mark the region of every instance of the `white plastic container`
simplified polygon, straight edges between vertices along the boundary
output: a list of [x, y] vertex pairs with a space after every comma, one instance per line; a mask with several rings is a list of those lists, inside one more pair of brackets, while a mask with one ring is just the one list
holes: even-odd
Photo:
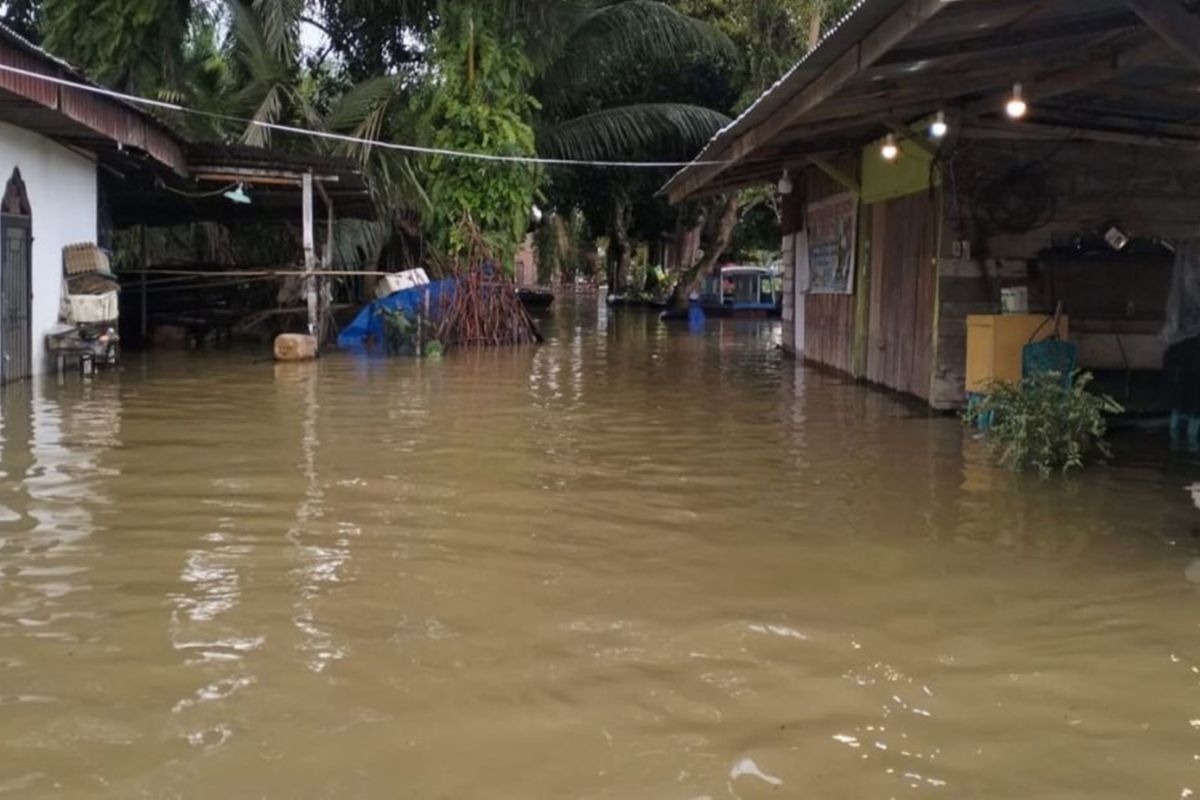
[[114, 291], [97, 295], [68, 295], [68, 321], [75, 324], [88, 323], [108, 322], [118, 320], [119, 314], [118, 291]]
[[1027, 314], [1029, 306], [1028, 297], [1028, 287], [1023, 286], [1001, 288], [1001, 310], [1003, 314]]
[[376, 298], [386, 297], [396, 292], [430, 283], [428, 276], [422, 268], [381, 276], [375, 288]]

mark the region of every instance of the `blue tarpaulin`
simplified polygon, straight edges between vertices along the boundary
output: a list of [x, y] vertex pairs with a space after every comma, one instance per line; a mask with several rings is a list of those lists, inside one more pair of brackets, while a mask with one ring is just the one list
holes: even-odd
[[386, 338], [381, 310], [403, 310], [407, 316], [415, 316], [423, 310], [427, 292], [429, 296], [430, 321], [436, 322], [442, 303], [442, 297], [453, 294], [455, 282], [451, 280], [442, 280], [400, 291], [374, 301], [363, 307], [350, 324], [339, 333], [337, 343], [339, 348], [370, 351], [383, 351], [386, 345]]

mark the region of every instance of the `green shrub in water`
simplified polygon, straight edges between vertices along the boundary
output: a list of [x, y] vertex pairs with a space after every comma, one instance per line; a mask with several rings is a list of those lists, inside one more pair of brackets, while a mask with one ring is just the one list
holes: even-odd
[[432, 340], [426, 343], [424, 354], [427, 359], [434, 360], [441, 360], [444, 350], [443, 346], [440, 341]]
[[395, 309], [379, 308], [377, 313], [382, 317], [386, 350], [389, 355], [397, 355], [412, 352], [415, 345], [416, 327], [414, 321], [409, 319], [403, 309]]
[[1112, 455], [1105, 441], [1107, 430], [1107, 415], [1121, 413], [1124, 409], [1110, 396], [1087, 391], [1093, 376], [1089, 373], [1076, 371], [1067, 381], [1061, 373], [1048, 372], [1025, 378], [1018, 382], [996, 381], [989, 385], [987, 395], [969, 408], [963, 417], [967, 423], [987, 427], [986, 438], [1000, 464], [1015, 471], [1035, 472], [1045, 478], [1056, 471], [1066, 472], [1083, 466], [1086, 459], [1096, 456], [1105, 458]]

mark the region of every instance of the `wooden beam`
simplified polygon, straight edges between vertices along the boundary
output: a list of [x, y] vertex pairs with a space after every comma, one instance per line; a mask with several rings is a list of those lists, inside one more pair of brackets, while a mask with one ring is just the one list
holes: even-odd
[[[1162, 45], [1152, 38], [1140, 42], [1121, 52], [1108, 52], [1084, 62], [1022, 80], [1019, 72], [1015, 80], [1021, 82], [1024, 96], [1030, 103], [1081, 90], [1111, 80], [1132, 69], [1151, 63], [1162, 56]], [[974, 117], [1001, 112], [1008, 93], [995, 93], [968, 104], [964, 110], [965, 117]]]
[[246, 168], [211, 166], [192, 166], [191, 171], [196, 180], [226, 180], [230, 178], [248, 183], [257, 182], [279, 184], [301, 185], [304, 175], [311, 174], [313, 180], [322, 183], [339, 183], [339, 176], [315, 174], [299, 171]]
[[860, 182], [838, 168], [833, 163], [818, 155], [814, 156], [808, 156], [807, 160], [814, 166], [833, 180], [844, 187], [856, 193], [861, 194], [861, 186]]
[[[955, 0], [906, 0], [900, 7], [869, 33], [843, 53], [821, 73], [793, 94], [791, 100], [761, 122], [735, 136], [724, 152], [712, 154], [716, 160], [730, 159], [740, 161], [765, 144], [776, 134], [797, 118], [831, 96], [851, 79], [873, 64], [947, 6], [952, 5]], [[683, 200], [732, 165], [728, 163], [687, 167], [675, 184], [669, 187], [668, 193], [672, 202]]]
[[1129, 5], [1145, 23], [1150, 28], [1193, 65], [1200, 69], [1200, 13], [1186, 10], [1180, 0], [1129, 0]]
[[1148, 135], [1133, 131], [1098, 130], [1081, 127], [1077, 128], [1051, 124], [1040, 124], [1035, 121], [1027, 121], [1017, 125], [974, 123], [965, 125], [961, 133], [964, 138], [987, 140], [1026, 141], [1089, 141], [1173, 150], [1200, 151], [1200, 140]]
[[1138, 26], [1138, 17], [1129, 11], [1118, 10], [1097, 16], [1086, 16], [1072, 20], [1056, 20], [1053, 24], [1015, 30], [1007, 28], [994, 29], [990, 28], [980, 34], [898, 49], [889, 54], [881, 63], [888, 65], [921, 61], [958, 55], [968, 55], [972, 57], [993, 54], [997, 51], [1037, 44], [1052, 47], [1055, 40], [1128, 29]]
[[1083, 126], [1100, 130], [1140, 133], [1146, 135], [1178, 139], [1200, 139], [1200, 123], [1185, 124], [1165, 122], [1159, 120], [1104, 111], [1097, 111], [1085, 106], [1077, 107], [1039, 107], [1033, 121], [1039, 124], [1053, 124], [1065, 127], [1078, 127]]

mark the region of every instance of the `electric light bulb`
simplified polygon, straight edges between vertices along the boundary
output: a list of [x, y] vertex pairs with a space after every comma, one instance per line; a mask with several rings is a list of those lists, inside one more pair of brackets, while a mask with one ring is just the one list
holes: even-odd
[[888, 134], [881, 149], [881, 154], [884, 159], [888, 161], [893, 161], [898, 157], [899, 149], [893, 134]]
[[793, 190], [793, 185], [788, 170], [785, 169], [780, 178], [778, 184], [778, 190], [780, 195], [789, 195]]
[[1028, 108], [1027, 104], [1023, 97], [1022, 88], [1020, 83], [1016, 83], [1013, 87], [1012, 95], [1008, 101], [1005, 108], [1007, 115], [1013, 119], [1021, 119], [1026, 115]]
[[943, 111], [939, 111], [930, 126], [929, 131], [931, 137], [938, 139], [945, 137], [948, 132], [948, 125], [945, 119], [945, 115]]

